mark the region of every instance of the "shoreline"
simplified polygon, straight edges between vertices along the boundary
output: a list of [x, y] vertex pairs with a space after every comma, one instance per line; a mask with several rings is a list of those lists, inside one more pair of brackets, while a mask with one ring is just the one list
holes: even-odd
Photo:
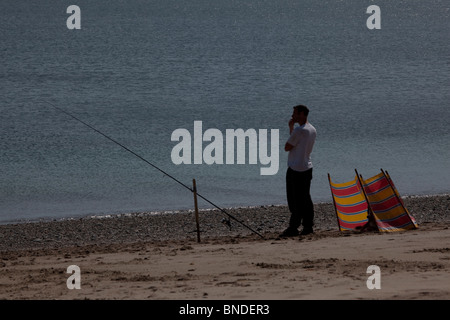
[[[151, 241], [196, 240], [197, 236], [194, 210], [182, 210], [178, 211], [129, 213], [113, 215], [90, 216], [79, 218], [66, 218], [57, 220], [22, 222], [0, 225], [0, 251], [8, 251], [45, 248], [105, 244], [142, 242]], [[271, 205], [234, 208], [225, 209], [225, 211], [243, 223], [236, 222], [218, 209], [199, 209], [199, 221], [201, 238], [221, 238], [251, 236], [259, 237], [245, 226], [247, 226], [258, 233], [271, 235], [282, 232], [287, 226], [290, 214], [286, 205]], [[450, 194], [426, 196], [410, 196], [402, 197], [406, 207], [418, 223], [420, 228], [421, 223], [442, 222], [450, 222]], [[315, 230], [338, 231], [335, 213], [332, 203], [315, 203]], [[232, 226], [226, 224], [227, 218]]]
[[[38, 223], [59, 222], [83, 219], [104, 219], [122, 217], [141, 215], [154, 215], [179, 214], [194, 213], [194, 208], [183, 208], [181, 209], [166, 209], [146, 211], [139, 211], [135, 210], [111, 212], [75, 214], [71, 216], [58, 218], [42, 216], [35, 219], [31, 219], [23, 218], [0, 221], [0, 227], [6, 225], [14, 225]], [[222, 207], [223, 210], [227, 211], [234, 211], [242, 209], [247, 210], [270, 207], [287, 207], [286, 203], [281, 204], [248, 205], [226, 207]], [[429, 194], [409, 195], [401, 196], [402, 199], [433, 198], [450, 197], [450, 193], [440, 193], [436, 194]], [[333, 204], [329, 201], [313, 201], [315, 206], [319, 206]], [[217, 209], [212, 207], [210, 208], [199, 208], [199, 212], [220, 211]]]

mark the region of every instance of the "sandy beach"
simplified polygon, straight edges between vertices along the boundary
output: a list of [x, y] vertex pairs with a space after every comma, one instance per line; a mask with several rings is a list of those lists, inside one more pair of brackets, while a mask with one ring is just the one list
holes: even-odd
[[[232, 219], [231, 227], [221, 221], [227, 216], [216, 210], [201, 210], [200, 215], [201, 243], [197, 242], [195, 218], [193, 211], [174, 212], [162, 214], [136, 213], [106, 217], [88, 217], [77, 219], [0, 225], [0, 299], [13, 300], [133, 299], [170, 300], [235, 300], [358, 299], [450, 299], [450, 195], [405, 197], [405, 204], [419, 224], [419, 230], [391, 233], [345, 233], [338, 231], [333, 205], [329, 203], [316, 203], [315, 234], [280, 240], [278, 235], [287, 225], [289, 213], [285, 206], [273, 206], [227, 209], [229, 213], [263, 236], [264, 239]], [[68, 266], [77, 265], [80, 271], [80, 289], [68, 289], [67, 280], [73, 273], [67, 273]], [[379, 266], [380, 289], [369, 289], [367, 282], [372, 273], [367, 273], [368, 266]]]

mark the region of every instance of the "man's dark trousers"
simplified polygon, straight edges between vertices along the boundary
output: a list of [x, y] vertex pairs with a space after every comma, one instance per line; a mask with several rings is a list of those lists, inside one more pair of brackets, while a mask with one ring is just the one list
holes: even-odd
[[286, 176], [287, 202], [291, 215], [289, 225], [289, 229], [297, 229], [302, 224], [304, 228], [313, 228], [314, 212], [314, 208], [310, 193], [310, 189], [312, 177], [312, 168], [306, 171], [301, 172], [288, 168]]

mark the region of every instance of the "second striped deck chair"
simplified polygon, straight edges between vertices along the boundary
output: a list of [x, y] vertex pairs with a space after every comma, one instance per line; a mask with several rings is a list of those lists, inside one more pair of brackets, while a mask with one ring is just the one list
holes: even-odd
[[368, 205], [362, 190], [358, 177], [356, 175], [354, 180], [343, 183], [335, 183], [331, 181], [330, 174], [328, 174], [329, 182], [340, 231], [352, 230], [354, 229], [361, 228], [368, 223]]
[[372, 177], [365, 180], [361, 177], [362, 183], [366, 197], [380, 232], [390, 232], [413, 229], [418, 227], [415, 221], [406, 209], [398, 193], [389, 176], [382, 170], [382, 172]]
[[[417, 227], [418, 229], [418, 225], [415, 219], [409, 212], [404, 204], [402, 199], [390, 176], [388, 172], [386, 171], [385, 170], [385, 174], [389, 182], [395, 193], [397, 197], [401, 203], [403, 207], [411, 219], [416, 229]], [[383, 170], [382, 171], [383, 173]]]

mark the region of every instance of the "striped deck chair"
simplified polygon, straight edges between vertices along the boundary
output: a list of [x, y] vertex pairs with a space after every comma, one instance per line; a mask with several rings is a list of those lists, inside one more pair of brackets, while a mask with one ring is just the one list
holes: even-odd
[[378, 227], [381, 232], [392, 232], [413, 229], [417, 228], [417, 224], [406, 209], [395, 187], [391, 184], [391, 180], [382, 169], [382, 172], [372, 177], [365, 180], [361, 178], [365, 194], [369, 203], [370, 208], [373, 214]]
[[338, 225], [341, 231], [352, 230], [359, 227], [363, 227], [368, 221], [368, 205], [362, 190], [358, 177], [356, 175], [354, 180], [343, 183], [335, 183], [331, 181], [330, 174], [328, 174], [329, 184], [337, 217]]

